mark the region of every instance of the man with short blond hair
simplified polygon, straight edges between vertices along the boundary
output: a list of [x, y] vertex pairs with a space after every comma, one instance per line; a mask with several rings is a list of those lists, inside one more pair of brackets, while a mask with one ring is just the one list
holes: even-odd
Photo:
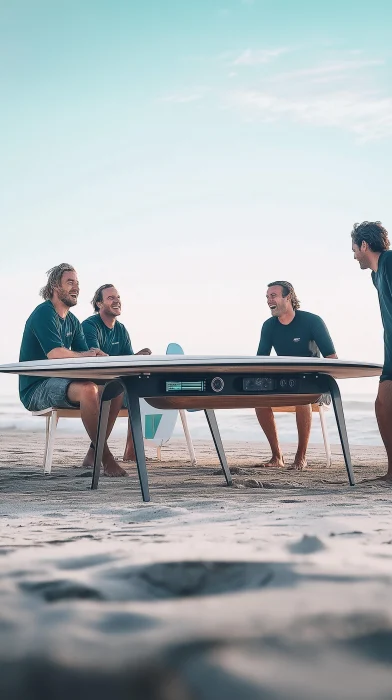
[[[67, 263], [63, 263], [48, 270], [48, 282], [39, 292], [45, 301], [37, 306], [26, 322], [21, 345], [19, 361], [92, 357], [107, 354], [99, 349], [88, 347], [79, 321], [70, 310], [77, 302], [79, 294], [79, 283], [75, 269]], [[99, 388], [96, 382], [61, 378], [45, 378], [30, 376], [19, 376], [20, 400], [29, 411], [43, 410], [52, 406], [60, 408], [73, 408], [80, 407], [82, 421], [91, 440], [95, 441], [96, 437], [99, 412]], [[125, 476], [127, 472], [116, 462], [105, 441], [102, 461], [105, 474], [109, 476]], [[109, 416], [107, 437], [110, 433], [122, 403], [122, 394], [112, 400]]]

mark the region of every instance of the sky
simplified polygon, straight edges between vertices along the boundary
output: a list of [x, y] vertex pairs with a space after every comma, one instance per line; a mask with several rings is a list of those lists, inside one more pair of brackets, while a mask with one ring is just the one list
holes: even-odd
[[[369, 276], [353, 259], [350, 234], [354, 221], [381, 220], [387, 228], [392, 226], [390, 165], [392, 154], [392, 51], [390, 39], [392, 4], [387, 0], [225, 0], [0, 0], [0, 123], [1, 135], [0, 182], [1, 272], [4, 294], [0, 363], [17, 361], [24, 321], [40, 301], [38, 292], [45, 282], [48, 268], [65, 261], [77, 268], [81, 291], [75, 312], [81, 321], [92, 312], [90, 301], [98, 285], [115, 283], [123, 299], [122, 319], [130, 333], [135, 350], [147, 346], [161, 355], [169, 342], [179, 342], [189, 354], [255, 354], [263, 321], [270, 316], [265, 301], [266, 284], [277, 278], [292, 281], [303, 308], [324, 317], [340, 358], [383, 362], [382, 329], [376, 293]], [[375, 391], [375, 379], [351, 383], [352, 391]], [[0, 377], [0, 390], [16, 389], [9, 378]]]

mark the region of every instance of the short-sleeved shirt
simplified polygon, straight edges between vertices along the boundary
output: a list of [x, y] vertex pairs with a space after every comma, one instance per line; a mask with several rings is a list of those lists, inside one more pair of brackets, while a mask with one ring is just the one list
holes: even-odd
[[129, 334], [127, 330], [123, 324], [116, 320], [112, 329], [107, 326], [102, 320], [100, 314], [96, 313], [82, 322], [83, 331], [89, 348], [98, 348], [104, 352], [111, 356], [128, 355], [134, 355]]
[[257, 355], [269, 355], [273, 347], [278, 356], [319, 357], [321, 353], [324, 357], [335, 354], [335, 348], [325, 323], [319, 316], [308, 312], [297, 310], [293, 320], [287, 325], [282, 324], [277, 317], [272, 317], [265, 322], [262, 327]]
[[[49, 352], [55, 348], [62, 347], [78, 352], [88, 351], [88, 347], [79, 320], [69, 311], [64, 319], [58, 315], [51, 301], [47, 300], [36, 307], [26, 322], [20, 350], [19, 361], [45, 360]], [[20, 398], [25, 407], [28, 407], [30, 399], [35, 390], [41, 382], [46, 380], [42, 377], [19, 376], [19, 390]]]
[[383, 375], [388, 375], [388, 378], [392, 378], [392, 251], [384, 251], [380, 256], [378, 262], [378, 267], [377, 272], [372, 272], [372, 279], [374, 284], [377, 289], [381, 314], [384, 331], [384, 349], [385, 353]]

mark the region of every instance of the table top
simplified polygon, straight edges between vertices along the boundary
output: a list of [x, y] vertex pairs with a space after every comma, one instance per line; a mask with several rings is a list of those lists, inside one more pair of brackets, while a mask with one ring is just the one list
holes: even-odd
[[381, 376], [382, 366], [374, 363], [335, 359], [291, 357], [191, 355], [133, 355], [123, 356], [72, 358], [53, 360], [41, 360], [0, 365], [0, 372], [14, 374], [47, 377], [60, 377], [74, 379], [107, 380], [134, 375], [145, 374], [211, 373], [216, 374], [233, 373], [242, 374], [260, 373], [264, 374], [301, 372], [326, 374], [337, 379], [371, 377]]

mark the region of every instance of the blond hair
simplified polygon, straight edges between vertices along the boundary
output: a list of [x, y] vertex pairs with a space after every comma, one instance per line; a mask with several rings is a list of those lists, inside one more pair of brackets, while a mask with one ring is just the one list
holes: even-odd
[[62, 263], [54, 267], [47, 271], [48, 278], [47, 283], [44, 287], [40, 289], [40, 294], [44, 300], [52, 299], [54, 290], [55, 288], [60, 286], [63, 273], [70, 271], [75, 271], [72, 265], [66, 263]]

